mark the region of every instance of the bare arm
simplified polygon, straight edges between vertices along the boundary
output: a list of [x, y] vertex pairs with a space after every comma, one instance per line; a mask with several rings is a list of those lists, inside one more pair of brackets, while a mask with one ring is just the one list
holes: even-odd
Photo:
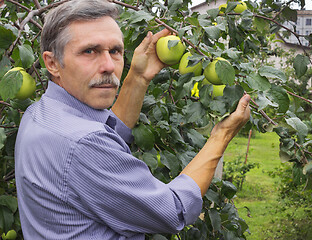
[[150, 82], [153, 78], [165, 65], [158, 59], [155, 46], [159, 38], [168, 35], [170, 32], [166, 29], [165, 29], [153, 35], [150, 31], [142, 42], [136, 49], [134, 53], [130, 69], [127, 76], [124, 81], [118, 97], [115, 103], [112, 108], [112, 110], [116, 115], [121, 120], [130, 128], [134, 127], [138, 119], [141, 109], [146, 91]]
[[221, 122], [216, 125], [213, 130], [210, 137], [204, 146], [201, 150], [195, 157], [183, 170], [180, 174], [185, 174], [189, 176], [197, 183], [201, 190], [202, 196], [206, 193], [209, 187], [219, 160], [223, 154], [228, 144], [241, 128], [248, 120], [250, 115], [250, 110], [249, 106], [250, 96], [246, 94], [240, 101], [236, 110], [227, 118]]

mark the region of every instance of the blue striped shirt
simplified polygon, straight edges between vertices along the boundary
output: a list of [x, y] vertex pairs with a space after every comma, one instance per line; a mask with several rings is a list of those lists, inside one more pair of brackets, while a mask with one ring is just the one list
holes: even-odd
[[176, 233], [186, 225], [193, 223], [199, 215], [202, 207], [202, 200], [199, 186], [189, 177], [182, 174], [167, 184], [158, 180], [153, 176], [145, 163], [132, 155], [128, 146], [132, 139], [131, 130], [109, 110], [98, 110], [91, 108], [70, 95], [61, 87], [50, 81], [48, 89], [39, 101], [30, 106], [24, 114], [19, 128], [15, 150], [15, 163], [17, 191], [19, 210], [23, 233], [25, 239], [79, 239], [106, 240], [123, 239], [140, 240], [144, 239], [144, 233]]

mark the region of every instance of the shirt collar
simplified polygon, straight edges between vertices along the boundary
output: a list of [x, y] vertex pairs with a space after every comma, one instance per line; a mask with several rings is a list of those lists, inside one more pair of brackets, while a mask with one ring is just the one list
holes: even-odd
[[52, 81], [48, 81], [48, 87], [44, 95], [45, 96], [55, 100], [63, 103], [79, 111], [93, 120], [104, 123], [108, 124], [110, 127], [114, 129], [116, 125], [116, 121], [115, 116], [110, 110], [104, 109], [98, 110], [100, 109], [95, 109], [78, 100], [78, 99], [74, 97], [70, 94], [63, 88], [61, 87], [57, 84]]

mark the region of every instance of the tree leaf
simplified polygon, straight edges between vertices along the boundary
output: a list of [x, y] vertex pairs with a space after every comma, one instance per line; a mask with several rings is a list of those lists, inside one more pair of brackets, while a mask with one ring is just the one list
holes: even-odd
[[190, 123], [195, 122], [199, 119], [203, 117], [205, 115], [205, 111], [202, 106], [200, 102], [192, 102], [191, 104], [187, 105], [183, 108], [183, 112], [186, 116], [184, 117], [187, 119], [187, 123]]
[[226, 61], [217, 61], [215, 67], [216, 72], [218, 76], [224, 84], [233, 85], [235, 80], [235, 71], [231, 64], [230, 64]]
[[5, 133], [4, 128], [0, 128], [0, 151], [4, 146], [5, 142], [7, 138], [6, 134]]
[[160, 154], [162, 161], [161, 161], [171, 172], [173, 177], [177, 176], [179, 173], [181, 168], [180, 167], [180, 162], [176, 155], [173, 154], [166, 150], [160, 153], [162, 154]]
[[259, 74], [264, 77], [276, 79], [280, 79], [282, 82], [286, 82], [287, 81], [287, 77], [286, 77], [285, 73], [280, 70], [270, 66], [264, 66], [259, 69]]
[[30, 45], [25, 44], [23, 45], [19, 45], [18, 47], [21, 61], [24, 68], [28, 68], [31, 67], [35, 60], [35, 57], [32, 49]]
[[168, 0], [168, 7], [170, 11], [174, 11], [180, 8], [183, 4], [183, 0]]
[[135, 142], [138, 146], [144, 150], [151, 150], [153, 147], [155, 142], [155, 138], [154, 135], [150, 129], [150, 128], [143, 124], [139, 124], [141, 125], [136, 126], [132, 131], [135, 141]]
[[221, 219], [220, 214], [217, 210], [212, 208], [208, 210], [210, 221], [211, 219], [211, 223], [214, 231], [221, 231]]
[[12, 212], [8, 208], [4, 206], [0, 206], [0, 228], [5, 232], [9, 231], [11, 228], [14, 221], [14, 217]]
[[272, 84], [271, 88], [266, 94], [269, 98], [269, 99], [278, 104], [278, 112], [280, 113], [284, 113], [288, 110], [290, 101], [287, 93], [285, 89], [279, 86]]
[[285, 119], [288, 125], [289, 125], [293, 128], [298, 132], [298, 135], [299, 139], [303, 140], [307, 135], [308, 133], [308, 127], [297, 117], [290, 117], [292, 118]]
[[312, 161], [309, 162], [305, 165], [303, 169], [303, 173], [304, 175], [311, 174], [312, 174]]
[[17, 210], [18, 205], [17, 200], [15, 197], [7, 195], [1, 195], [0, 198], [0, 204], [1, 206], [5, 206], [9, 208], [12, 212], [13, 213], [15, 213]]
[[18, 92], [22, 85], [23, 79], [23, 77], [20, 71], [12, 71], [5, 74], [5, 75], [0, 82], [0, 94], [1, 98], [5, 101], [10, 98], [14, 98]]
[[16, 37], [10, 29], [6, 29], [4, 26], [0, 25], [0, 49], [5, 49], [9, 48], [12, 43], [13, 43], [16, 38]]
[[246, 78], [249, 87], [255, 90], [265, 91], [266, 90], [270, 89], [271, 85], [267, 78], [266, 77], [262, 77], [259, 73], [254, 73], [256, 72], [252, 73]]
[[221, 193], [225, 195], [228, 199], [232, 199], [236, 193], [237, 192], [237, 188], [232, 183], [228, 181], [223, 181], [223, 184], [221, 189]]
[[2, 56], [2, 60], [0, 62], [0, 80], [3, 77], [6, 72], [10, 70], [11, 66], [11, 64], [9, 58], [5, 57], [7, 56]]
[[214, 26], [210, 26], [208, 27], [204, 27], [205, 32], [209, 35], [207, 36], [213, 40], [217, 40], [220, 36], [221, 31], [220, 30], [218, 27]]
[[201, 135], [203, 134], [201, 134], [194, 129], [189, 129], [186, 134], [188, 139], [189, 139], [191, 145], [201, 148], [202, 148], [206, 141], [206, 139]]
[[149, 152], [144, 152], [142, 158], [143, 160], [151, 169], [153, 171], [157, 168], [158, 164], [157, 155], [155, 154], [153, 154]]
[[306, 56], [299, 54], [295, 57], [293, 65], [294, 66], [295, 72], [298, 78], [299, 78], [305, 74], [308, 68], [307, 66], [309, 65], [309, 58]]

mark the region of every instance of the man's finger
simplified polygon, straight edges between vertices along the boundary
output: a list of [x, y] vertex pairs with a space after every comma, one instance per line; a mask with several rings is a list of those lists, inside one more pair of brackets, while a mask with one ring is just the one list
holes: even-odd
[[244, 113], [249, 106], [249, 103], [251, 99], [250, 95], [247, 94], [243, 96], [240, 100], [237, 107], [236, 111], [240, 113]]

